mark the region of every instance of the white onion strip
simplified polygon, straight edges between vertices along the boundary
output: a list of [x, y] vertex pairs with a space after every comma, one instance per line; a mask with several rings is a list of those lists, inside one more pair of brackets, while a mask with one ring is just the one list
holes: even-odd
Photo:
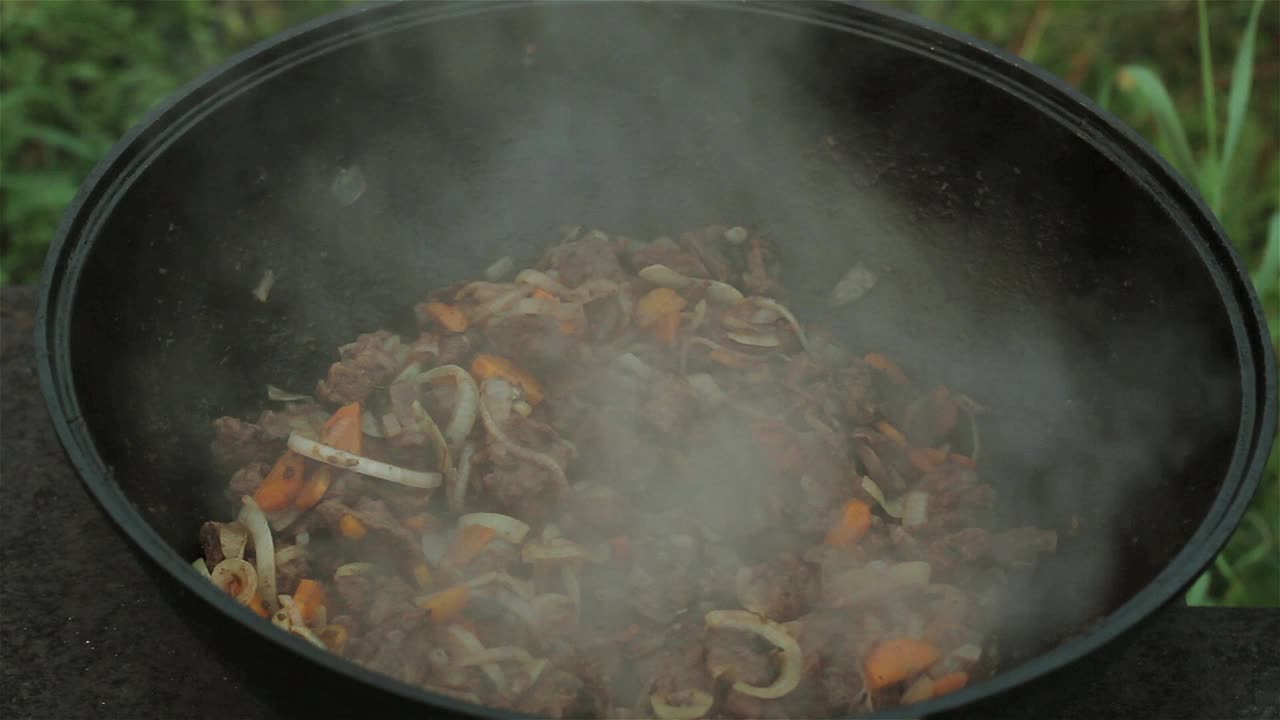
[[336, 467], [352, 470], [360, 474], [411, 487], [427, 489], [437, 487], [442, 484], [443, 478], [439, 472], [427, 472], [411, 470], [343, 451], [306, 438], [295, 432], [290, 434], [287, 447], [304, 456]]
[[900, 501], [888, 501], [883, 492], [877, 483], [869, 477], [864, 476], [861, 483], [862, 489], [872, 496], [887, 514], [895, 518], [901, 518], [903, 514], [903, 510]]
[[526, 649], [513, 645], [488, 648], [463, 658], [455, 664], [460, 667], [468, 667], [493, 663], [512, 662], [527, 664], [534, 662], [533, 656]]
[[783, 317], [792, 328], [805, 352], [809, 352], [809, 349], [807, 337], [799, 321], [791, 311], [773, 299], [764, 297], [752, 297], [752, 302], [759, 307], [773, 310]]
[[458, 513], [462, 512], [464, 508], [471, 470], [471, 461], [476, 449], [472, 443], [467, 443], [461, 450], [455, 471], [446, 484], [446, 499], [448, 508], [451, 512]]
[[513, 517], [499, 513], [487, 512], [481, 512], [462, 515], [457, 522], [458, 529], [473, 525], [479, 525], [494, 529], [498, 538], [517, 545], [523, 542], [530, 530], [529, 525]]
[[437, 470], [447, 477], [453, 470], [452, 460], [449, 445], [434, 420], [422, 405], [420, 401], [416, 399], [412, 402], [411, 411], [420, 429], [424, 430], [431, 439], [436, 448], [437, 458]]
[[[668, 694], [664, 699], [657, 693], [650, 694], [650, 701], [656, 716], [662, 720], [697, 720], [707, 714], [711, 709], [714, 703], [714, 698], [709, 694], [700, 690], [693, 689]], [[672, 700], [679, 700], [680, 704], [676, 705], [668, 703]]]
[[741, 681], [735, 682], [733, 688], [741, 693], [763, 699], [776, 699], [786, 695], [798, 686], [802, 673], [802, 652], [796, 640], [780, 625], [747, 611], [731, 610], [714, 610], [706, 614], [705, 618], [708, 628], [734, 630], [756, 633], [779, 649], [780, 665], [778, 675], [770, 685], [762, 687], [754, 686]]
[[454, 379], [457, 391], [457, 395], [454, 412], [443, 431], [444, 436], [450, 445], [455, 446], [463, 441], [470, 433], [476, 420], [479, 397], [479, 390], [472, 376], [462, 367], [455, 365], [443, 365], [418, 375], [416, 381], [419, 385], [432, 382], [441, 377], [449, 377]]
[[248, 532], [243, 526], [237, 523], [226, 523], [218, 527], [219, 541], [224, 557], [231, 558], [243, 559], [246, 545], [248, 541]]
[[526, 269], [519, 272], [514, 279], [514, 283], [530, 285], [562, 298], [574, 295], [572, 291], [545, 273], [534, 269]]
[[563, 585], [566, 593], [576, 608], [581, 608], [581, 590], [577, 575], [572, 566], [567, 564], [561, 566], [561, 576]]
[[300, 609], [293, 603], [291, 595], [281, 595], [280, 600], [282, 607], [272, 614], [272, 623], [283, 630], [300, 636], [319, 648], [327, 650], [327, 645], [306, 626], [302, 618]]
[[481, 399], [479, 406], [481, 419], [486, 429], [494, 439], [515, 457], [532, 463], [548, 471], [552, 476], [562, 494], [571, 493], [571, 488], [565, 472], [555, 460], [547, 455], [522, 446], [514, 442], [502, 429], [494, 418], [488, 405], [488, 398], [493, 395], [510, 398], [510, 384], [499, 378], [490, 378], [481, 386]]
[[901, 498], [902, 516], [902, 524], [904, 528], [910, 529], [924, 526], [928, 520], [929, 493], [917, 490], [908, 492]]
[[[473, 633], [459, 625], [454, 624], [448, 626], [447, 632], [451, 635], [457, 645], [466, 653], [462, 659], [484, 653], [486, 649], [480, 642]], [[489, 679], [500, 693], [505, 693], [506, 685], [505, 675], [496, 663], [489, 662], [480, 665], [480, 669]]]
[[533, 541], [526, 543], [521, 549], [521, 560], [527, 563], [546, 562], [583, 561], [591, 559], [591, 554], [582, 546], [562, 538], [554, 538], [544, 543]]
[[276, 592], [275, 550], [271, 531], [265, 516], [251, 496], [247, 495], [243, 499], [243, 504], [238, 520], [249, 532], [254, 548], [257, 578], [260, 589], [259, 593], [266, 607], [274, 614], [280, 607]]
[[465, 581], [472, 588], [478, 590], [492, 585], [496, 585], [508, 589], [521, 598], [529, 599], [534, 596], [533, 587], [529, 581], [512, 577], [504, 571], [490, 571]]

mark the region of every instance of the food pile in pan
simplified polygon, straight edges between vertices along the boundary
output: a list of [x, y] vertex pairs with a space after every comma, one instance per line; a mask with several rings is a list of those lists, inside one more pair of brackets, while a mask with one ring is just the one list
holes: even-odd
[[[917, 383], [874, 347], [854, 353], [798, 321], [783, 302], [776, 251], [764, 238], [741, 227], [710, 227], [641, 244], [574, 227], [534, 267], [518, 271], [504, 257], [479, 279], [431, 291], [416, 308], [417, 336], [375, 330], [346, 345], [312, 396], [269, 389], [270, 407], [255, 421], [216, 419], [212, 449], [239, 515], [203, 524], [196, 568], [266, 621], [347, 659], [412, 684], [471, 702], [551, 717], [684, 719], [836, 716], [929, 699], [990, 676], [997, 664], [993, 635], [1008, 574], [1028, 571], [1057, 544], [1055, 532], [997, 522], [992, 486], [979, 480], [981, 406], [956, 390]], [[850, 302], [871, 289], [876, 276], [859, 264], [833, 290], [831, 303]]]

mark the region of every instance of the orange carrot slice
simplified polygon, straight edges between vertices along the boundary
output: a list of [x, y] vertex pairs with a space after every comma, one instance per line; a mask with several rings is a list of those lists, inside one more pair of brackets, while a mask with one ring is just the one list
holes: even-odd
[[472, 375], [480, 382], [495, 377], [500, 377], [518, 386], [523, 392], [527, 401], [532, 405], [537, 405], [543, 400], [544, 394], [539, 384], [532, 375], [508, 359], [500, 356], [482, 353], [475, 357], [471, 366]]
[[908, 376], [893, 362], [886, 356], [880, 353], [871, 352], [866, 354], [863, 358], [865, 362], [885, 374], [888, 379], [895, 384], [904, 385], [911, 384]]
[[959, 690], [966, 686], [969, 679], [968, 673], [961, 671], [956, 671], [933, 680], [933, 697], [936, 697]]
[[875, 427], [884, 435], [897, 445], [905, 447], [909, 444], [908, 440], [904, 434], [894, 426], [886, 420], [882, 420], [875, 423]]
[[405, 528], [415, 532], [421, 532], [426, 529], [428, 522], [427, 516], [425, 513], [404, 518], [401, 523]]
[[292, 503], [303, 487], [306, 458], [292, 451], [286, 451], [277, 461], [254, 494], [253, 499], [263, 511], [275, 511], [285, 509]]
[[924, 473], [929, 473], [941, 466], [946, 460], [948, 455], [946, 451], [938, 448], [911, 448], [908, 452], [908, 459], [914, 467]]
[[363, 437], [362, 422], [362, 409], [359, 401], [339, 408], [326, 422], [321, 432], [320, 442], [336, 449], [358, 455], [362, 454]]
[[635, 318], [638, 325], [643, 328], [649, 328], [659, 321], [673, 314], [679, 314], [686, 306], [688, 302], [671, 288], [658, 287], [647, 293], [638, 301], [635, 310]]
[[466, 331], [469, 323], [465, 314], [456, 306], [434, 301], [423, 304], [422, 310], [446, 330], [453, 333], [461, 333]]
[[341, 653], [347, 642], [349, 635], [349, 631], [344, 625], [334, 624], [330, 624], [325, 626], [318, 634], [319, 637], [329, 650], [336, 653]]
[[294, 507], [299, 510], [306, 510], [316, 505], [326, 494], [332, 482], [333, 476], [332, 466], [322, 464], [315, 468], [307, 478], [294, 502]]
[[869, 655], [865, 663], [867, 682], [872, 689], [881, 689], [900, 682], [925, 670], [939, 659], [940, 654], [937, 648], [924, 641], [906, 638], [899, 638], [886, 641], [875, 648]]
[[255, 592], [248, 605], [251, 610], [261, 617], [265, 618], [269, 616], [269, 612], [266, 607], [259, 593]]
[[679, 330], [681, 323], [681, 318], [679, 312], [673, 312], [660, 318], [648, 327], [661, 346], [670, 346], [674, 345], [679, 334]]
[[358, 540], [364, 537], [367, 533], [367, 529], [363, 523], [353, 515], [349, 514], [344, 514], [339, 521], [339, 530], [344, 537], [354, 540]]
[[425, 588], [429, 586], [432, 578], [431, 570], [425, 563], [414, 566], [413, 571], [414, 576], [419, 586]]
[[494, 528], [482, 525], [468, 525], [457, 530], [446, 552], [445, 558], [453, 567], [460, 567], [468, 563], [476, 557], [495, 536], [496, 532]]
[[461, 583], [428, 597], [420, 603], [420, 607], [428, 611], [430, 620], [434, 623], [441, 624], [448, 623], [458, 618], [467, 605], [470, 589], [467, 584]]
[[293, 595], [293, 599], [300, 612], [305, 623], [310, 624], [315, 621], [321, 608], [326, 604], [327, 598], [324, 588], [314, 580], [308, 578], [300, 581]]
[[869, 531], [872, 521], [872, 515], [871, 508], [864, 502], [857, 500], [851, 500], [845, 503], [838, 521], [828, 531], [825, 538], [826, 544], [836, 547], [849, 547], [856, 543]]

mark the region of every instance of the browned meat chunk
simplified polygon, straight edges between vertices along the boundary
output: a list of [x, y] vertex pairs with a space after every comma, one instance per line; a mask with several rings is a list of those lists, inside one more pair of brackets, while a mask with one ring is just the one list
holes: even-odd
[[415, 609], [411, 602], [414, 592], [406, 582], [398, 577], [392, 576], [377, 576], [374, 581], [374, 586], [366, 616], [369, 623], [376, 626], [400, 614], [410, 612]]
[[360, 335], [355, 342], [340, 348], [340, 361], [331, 366], [326, 380], [320, 382], [317, 387], [316, 396], [328, 402], [346, 404], [364, 400], [374, 388], [386, 382], [400, 368], [401, 360], [396, 353], [400, 345], [398, 337], [388, 331], [382, 330], [377, 332]]
[[820, 595], [820, 575], [819, 568], [790, 553], [774, 562], [762, 564], [750, 568], [750, 579], [744, 589], [751, 602], [751, 609], [761, 611], [766, 617], [777, 622], [787, 622], [798, 618], [807, 613]]
[[229, 492], [235, 500], [241, 496], [251, 494], [255, 492], [271, 469], [272, 465], [265, 462], [252, 462], [235, 472], [229, 483]]
[[733, 268], [729, 259], [730, 247], [724, 236], [726, 228], [719, 226], [709, 226], [698, 231], [682, 234], [680, 238], [681, 245], [690, 249], [706, 269], [709, 276], [713, 279], [724, 282], [730, 281], [733, 273]]
[[213, 422], [214, 438], [210, 447], [217, 469], [223, 472], [231, 472], [257, 461], [273, 463], [284, 449], [284, 442], [258, 425], [231, 417], [220, 417]]
[[707, 640], [706, 665], [712, 676], [732, 682], [742, 682], [761, 687], [770, 684], [777, 674], [769, 655], [769, 647], [760, 648], [755, 645], [754, 637], [742, 633], [725, 631], [712, 633]]
[[211, 570], [225, 558], [222, 548], [220, 536], [220, 528], [222, 523], [208, 521], [201, 526], [199, 540], [207, 567]]
[[[481, 476], [480, 484], [484, 492], [495, 501], [502, 512], [535, 521], [545, 518], [555, 506], [558, 495], [558, 485], [552, 473], [541, 467], [510, 454], [504, 446], [491, 438], [485, 450], [492, 463], [491, 471]], [[553, 429], [540, 422], [514, 414], [505, 422], [505, 431], [512, 442], [524, 448], [547, 455], [563, 468], [568, 466], [570, 458], [569, 447], [561, 442]]]
[[843, 401], [845, 413], [854, 424], [865, 425], [872, 423], [877, 408], [874, 372], [872, 368], [859, 359], [855, 359], [838, 375], [838, 383]]
[[656, 375], [648, 384], [642, 397], [639, 411], [640, 415], [652, 429], [663, 434], [681, 435], [687, 431], [698, 412], [698, 400], [688, 384], [666, 375]]
[[560, 323], [554, 316], [543, 314], [522, 314], [503, 317], [489, 326], [486, 336], [488, 343], [486, 351], [512, 359], [523, 368], [544, 372], [554, 371], [561, 368], [574, 357], [574, 352], [577, 341], [574, 336], [562, 332]]
[[311, 575], [311, 564], [305, 556], [298, 556], [284, 563], [278, 564], [276, 568], [277, 576], [277, 592], [281, 594], [293, 594], [301, 580]]
[[346, 612], [352, 616], [361, 618], [365, 617], [368, 610], [374, 585], [372, 577], [361, 574], [348, 574], [334, 577], [333, 586], [340, 601], [340, 605]]
[[623, 273], [614, 245], [602, 233], [590, 232], [582, 239], [568, 242], [548, 250], [543, 262], [544, 266], [559, 273], [560, 281], [567, 286], [573, 288], [590, 279], [616, 279], [622, 277]]
[[439, 364], [444, 365], [450, 364], [465, 365], [473, 351], [473, 340], [467, 335], [449, 335], [441, 338], [439, 345]]
[[517, 706], [521, 711], [535, 716], [558, 719], [563, 718], [605, 718], [608, 706], [608, 700], [598, 682], [582, 676], [586, 673], [576, 673], [566, 669], [555, 668], [546, 670], [535, 684], [517, 701]]
[[749, 295], [777, 297], [779, 288], [776, 253], [768, 242], [758, 236], [753, 236], [747, 240], [746, 255], [746, 268], [742, 280], [744, 291]]

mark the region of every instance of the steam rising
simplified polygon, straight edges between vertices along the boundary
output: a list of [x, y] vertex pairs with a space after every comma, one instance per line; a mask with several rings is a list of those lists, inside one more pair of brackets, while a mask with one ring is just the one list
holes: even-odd
[[[342, 163], [317, 174], [314, 218], [348, 232], [373, 219], [361, 234], [340, 239], [356, 266], [382, 265], [395, 286], [417, 291], [477, 277], [500, 256], [513, 255], [518, 269], [531, 266], [565, 221], [644, 241], [707, 224], [743, 225], [765, 233], [781, 251], [787, 303], [805, 322], [825, 326], [856, 354], [877, 350], [895, 358], [922, 387], [944, 384], [985, 404], [983, 478], [999, 492], [999, 527], [1040, 525], [1060, 531], [1059, 555], [1031, 579], [1014, 580], [1000, 637], [1015, 662], [1057, 640], [1044, 631], [1077, 628], [1115, 605], [1131, 587], [1120, 577], [1142, 552], [1146, 563], [1165, 560], [1178, 548], [1142, 549], [1131, 543], [1137, 518], [1121, 514], [1166, 491], [1188, 458], [1181, 434], [1201, 404], [1224, 404], [1231, 378], [1208, 377], [1193, 399], [1151, 395], [1142, 380], [1113, 373], [1118, 352], [1178, 362], [1180, 327], [1133, 327], [1129, 347], [1106, 346], [1092, 331], [1096, 316], [1116, 310], [1117, 291], [1100, 278], [1091, 286], [1065, 288], [1068, 270], [1035, 249], [1057, 229], [1045, 225], [1042, 199], [993, 196], [1024, 170], [955, 150], [970, 138], [947, 134], [953, 107], [941, 106], [940, 80], [910, 74], [899, 83], [842, 78], [850, 68], [881, 79], [896, 71], [883, 51], [839, 52], [829, 31], [754, 14], [726, 13], [723, 22], [704, 23], [702, 8], [640, 6], [624, 10], [579, 6], [484, 15], [455, 21], [460, 30], [415, 68], [404, 68], [393, 37], [386, 51], [387, 73], [418, 73], [425, 102], [415, 96], [412, 109], [445, 105], [448, 128], [407, 119], [386, 120], [387, 133], [353, 142]], [[769, 525], [759, 450], [733, 412], [704, 410], [695, 420], [696, 440], [679, 472], [662, 473], [634, 450], [634, 436], [654, 436], [651, 387], [614, 367], [602, 382], [612, 414], [568, 477], [576, 484], [631, 487], [631, 499], [656, 519], [638, 535], [697, 534], [745, 562], [768, 554], [744, 540]], [[863, 299], [838, 309], [824, 303], [836, 281], [859, 263], [879, 278]], [[279, 271], [278, 295], [296, 317], [320, 306], [287, 270]], [[1010, 127], [986, 138], [992, 157], [1006, 157], [1044, 129]], [[604, 626], [627, 625], [633, 608], [596, 603], [592, 620]], [[403, 188], [405, 162], [423, 167], [424, 186]], [[1085, 190], [1064, 188], [1082, 214], [1096, 201]], [[938, 131], [934, 138], [904, 137], [897, 126]], [[1065, 303], [1050, 312], [1038, 295], [1062, 294]]]

